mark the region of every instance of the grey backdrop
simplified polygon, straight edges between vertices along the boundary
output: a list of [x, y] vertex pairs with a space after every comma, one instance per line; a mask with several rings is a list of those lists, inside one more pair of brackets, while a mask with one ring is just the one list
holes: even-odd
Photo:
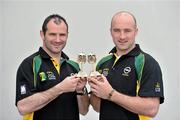
[[[93, 52], [98, 56], [98, 59], [106, 54], [113, 46], [109, 30], [111, 18], [113, 14], [120, 10], [127, 10], [133, 13], [137, 19], [139, 31], [136, 41], [140, 44], [142, 49], [152, 55], [159, 63], [162, 69], [164, 81], [165, 97], [165, 103], [161, 105], [158, 115], [152, 120], [179, 120], [180, 116], [178, 111], [180, 111], [180, 82], [179, 69], [180, 65], [179, 63], [180, 53], [179, 55], [180, 47], [180, 36], [179, 38], [180, 30], [180, 15], [179, 11], [180, 5], [180, 1], [145, 0], [121, 0], [123, 1], [115, 0], [73, 0], [61, 0], [57, 1], [53, 0], [35, 0], [30, 1], [24, 0], [1, 0], [0, 3], [0, 77], [0, 120], [20, 120], [21, 118], [15, 106], [15, 81], [16, 71], [21, 61], [26, 57], [36, 51], [37, 51], [42, 42], [39, 33], [43, 21], [49, 14], [58, 13], [66, 18], [70, 28], [68, 43], [64, 50], [71, 58], [75, 60], [78, 53], [82, 51], [86, 53]], [[90, 108], [89, 113], [84, 117], [80, 116], [82, 120], [98, 120], [98, 114]]]

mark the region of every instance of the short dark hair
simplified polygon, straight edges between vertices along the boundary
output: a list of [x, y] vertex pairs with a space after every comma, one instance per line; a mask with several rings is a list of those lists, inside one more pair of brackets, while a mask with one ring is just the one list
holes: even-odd
[[66, 25], [67, 27], [67, 33], [68, 31], [68, 25], [66, 21], [66, 19], [61, 16], [57, 14], [51, 14], [53, 15], [49, 15], [44, 21], [42, 26], [42, 30], [44, 34], [44, 36], [47, 30], [47, 26], [48, 22], [52, 19], [56, 19], [55, 20], [54, 22], [57, 24], [61, 23], [62, 20]]

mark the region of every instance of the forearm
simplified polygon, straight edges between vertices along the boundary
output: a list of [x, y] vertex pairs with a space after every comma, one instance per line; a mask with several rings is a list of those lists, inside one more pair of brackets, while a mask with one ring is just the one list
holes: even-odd
[[98, 96], [97, 98], [94, 94], [91, 94], [90, 97], [90, 103], [95, 111], [98, 112], [100, 112], [100, 104], [101, 100]]
[[27, 114], [38, 110], [42, 108], [57, 97], [58, 96], [63, 93], [63, 90], [62, 90], [57, 87], [58, 85], [55, 86], [45, 91], [36, 93], [30, 96], [19, 101], [18, 101], [17, 105], [18, 109], [21, 114]]
[[120, 93], [116, 91], [115, 91], [112, 96], [110, 100], [121, 106], [130, 111], [135, 113], [151, 117], [153, 117], [157, 114], [159, 107], [159, 98], [157, 97], [151, 98], [153, 97], [147, 97], [149, 98], [134, 96], [128, 96]]
[[89, 103], [90, 105], [89, 100], [89, 96], [87, 95], [77, 95], [78, 105], [79, 109], [79, 113], [83, 115], [86, 115], [89, 110]]

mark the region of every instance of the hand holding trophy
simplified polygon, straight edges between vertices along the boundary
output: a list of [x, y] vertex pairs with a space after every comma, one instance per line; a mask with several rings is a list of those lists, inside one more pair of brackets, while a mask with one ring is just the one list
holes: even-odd
[[91, 52], [88, 56], [88, 63], [92, 65], [92, 69], [89, 76], [91, 77], [94, 76], [100, 76], [101, 74], [97, 71], [96, 70], [96, 55], [92, 53]]
[[86, 77], [87, 77], [86, 71], [85, 73], [83, 69], [83, 64], [87, 63], [86, 62], [86, 55], [84, 53], [80, 53], [78, 56], [78, 60], [77, 60], [79, 64], [80, 68], [80, 70], [77, 75], [77, 77], [83, 77], [81, 78]]

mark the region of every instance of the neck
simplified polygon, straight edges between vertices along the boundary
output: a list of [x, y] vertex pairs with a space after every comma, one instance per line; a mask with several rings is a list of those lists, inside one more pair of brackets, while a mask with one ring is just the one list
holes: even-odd
[[47, 49], [44, 47], [43, 48], [50, 57], [54, 58], [59, 61], [61, 56], [61, 52], [57, 54], [51, 52]]
[[120, 57], [127, 54], [133, 49], [135, 48], [135, 44], [133, 45], [128, 49], [120, 50], [119, 50], [116, 48], [117, 49], [116, 54], [119, 58]]
[[58, 62], [59, 62], [61, 55], [62, 54], [58, 55], [50, 55], [51, 57], [56, 59], [57, 61]]

